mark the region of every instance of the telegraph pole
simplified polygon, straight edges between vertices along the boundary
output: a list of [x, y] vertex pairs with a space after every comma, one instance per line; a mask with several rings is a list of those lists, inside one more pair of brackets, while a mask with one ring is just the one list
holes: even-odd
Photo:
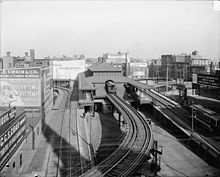
[[169, 75], [168, 68], [168, 57], [167, 60], [167, 67], [166, 80], [166, 95], [168, 95], [168, 73]]
[[1, 15], [2, 11], [2, 0], [0, 0], [0, 59], [1, 57], [1, 48], [2, 50], [1, 42], [2, 38], [1, 40], [1, 31], [2, 23], [1, 25], [2, 17], [2, 13]]

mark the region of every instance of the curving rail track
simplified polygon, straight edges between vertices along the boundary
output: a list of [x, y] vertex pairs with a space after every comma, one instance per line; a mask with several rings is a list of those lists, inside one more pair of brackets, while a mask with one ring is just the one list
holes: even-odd
[[94, 177], [107, 176], [111, 177], [116, 176], [128, 176], [135, 172], [135, 170], [142, 162], [149, 153], [152, 148], [153, 144], [153, 137], [150, 125], [146, 121], [136, 110], [119, 97], [116, 95], [108, 94], [107, 97], [116, 107], [122, 114], [126, 120], [129, 130], [126, 135], [123, 141], [120, 145], [118, 149], [117, 149], [107, 158], [102, 162], [81, 176], [85, 177], [89, 177], [93, 176]]
[[69, 94], [68, 90], [64, 89], [60, 89], [60, 94], [62, 94], [62, 99], [61, 103], [57, 107], [58, 110], [57, 115], [58, 118], [51, 122], [50, 127], [55, 128], [52, 130], [48, 127], [45, 134], [49, 139], [50, 143], [52, 147], [50, 150], [49, 155], [47, 162], [45, 177], [55, 177], [62, 176], [62, 174], [60, 174], [60, 170], [59, 170], [61, 165], [60, 162], [61, 152], [63, 141], [62, 137], [64, 126], [64, 124], [65, 110], [68, 104], [69, 99], [68, 101]]

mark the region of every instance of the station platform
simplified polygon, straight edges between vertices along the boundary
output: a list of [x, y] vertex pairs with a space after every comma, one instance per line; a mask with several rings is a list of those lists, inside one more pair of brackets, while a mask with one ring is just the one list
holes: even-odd
[[[80, 163], [83, 170], [87, 170], [92, 167], [90, 161], [92, 156], [89, 154], [93, 154], [98, 148], [99, 143], [101, 134], [100, 135], [101, 126], [98, 114], [92, 119], [91, 124], [92, 139], [91, 140], [92, 146], [94, 144], [93, 153], [90, 152], [89, 143], [89, 133], [87, 130], [89, 125], [87, 121], [88, 121], [88, 113], [85, 118], [83, 115], [83, 110], [78, 108], [77, 101], [71, 101], [70, 107], [72, 108], [70, 112], [67, 109], [67, 115], [68, 113], [71, 115], [72, 123], [68, 128], [71, 128], [70, 141], [69, 143], [75, 152], [74, 151], [74, 155], [81, 157], [79, 158], [75, 158], [74, 162], [71, 162], [73, 166]], [[27, 151], [29, 155], [29, 159], [24, 159], [23, 167], [20, 173], [15, 175], [15, 177], [28, 177], [33, 176], [36, 174], [42, 177], [45, 176], [50, 150], [51, 152], [51, 145], [48, 141], [47, 137], [42, 133], [40, 138], [40, 142], [36, 145], [35, 150]], [[58, 96], [54, 106], [50, 113], [45, 123], [50, 126], [55, 119], [59, 119], [58, 113], [62, 98], [61, 96]], [[85, 171], [81, 171], [81, 173]]]

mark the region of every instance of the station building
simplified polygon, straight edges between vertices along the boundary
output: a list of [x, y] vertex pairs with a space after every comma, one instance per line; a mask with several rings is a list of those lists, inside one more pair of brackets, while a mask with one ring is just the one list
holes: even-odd
[[109, 113], [113, 111], [112, 106], [106, 99], [105, 82], [108, 80], [113, 80], [116, 85], [117, 92], [117, 96], [118, 95], [127, 101], [133, 101], [126, 93], [124, 85], [126, 83], [130, 83], [130, 84], [138, 87], [138, 86], [144, 89], [150, 88], [150, 87], [142, 83], [135, 81], [134, 80], [127, 77], [123, 76], [123, 72], [121, 68], [116, 67], [115, 68], [113, 64], [108, 63], [107, 64], [105, 59], [103, 60], [98, 62], [89, 67], [88, 67], [87, 71], [79, 73], [79, 83], [78, 87], [79, 93], [79, 105], [87, 111], [90, 110], [100, 111], [104, 113]]

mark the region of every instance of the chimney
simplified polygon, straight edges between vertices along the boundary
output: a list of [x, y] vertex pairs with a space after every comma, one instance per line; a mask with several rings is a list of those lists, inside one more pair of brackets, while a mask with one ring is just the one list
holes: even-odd
[[6, 52], [8, 58], [9, 56], [10, 58], [10, 52]]
[[106, 58], [104, 56], [102, 59], [102, 63], [106, 63]]
[[25, 57], [28, 57], [28, 52], [25, 52]]
[[35, 50], [34, 49], [30, 49], [30, 56], [32, 60], [35, 59]]
[[98, 62], [102, 63], [106, 63], [106, 58], [104, 57], [98, 57]]

